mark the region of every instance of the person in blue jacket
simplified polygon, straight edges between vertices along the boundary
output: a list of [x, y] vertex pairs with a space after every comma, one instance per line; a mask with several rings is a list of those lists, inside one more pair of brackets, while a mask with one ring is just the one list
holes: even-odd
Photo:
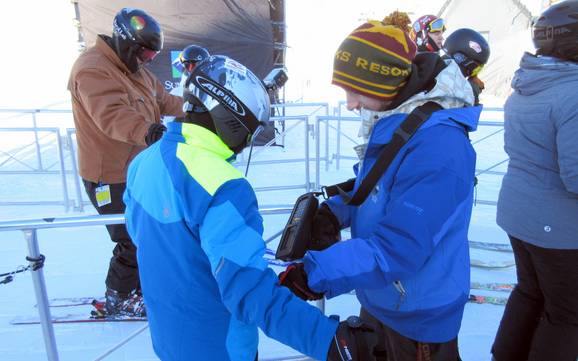
[[[468, 138], [468, 133], [476, 129], [482, 107], [473, 107], [474, 97], [471, 87], [453, 60], [444, 60], [434, 53], [415, 53], [415, 46], [404, 31], [404, 27], [369, 22], [360, 26], [343, 41], [335, 55], [332, 83], [346, 90], [347, 109], [361, 112], [362, 120], [361, 134], [364, 142], [357, 150], [361, 160], [354, 168], [356, 174], [355, 191], [374, 164], [381, 148], [391, 140], [394, 131], [412, 110], [427, 102], [436, 102], [442, 109], [434, 112], [402, 148], [365, 201], [358, 207], [346, 205], [341, 196], [332, 197], [321, 205], [314, 219], [312, 235], [315, 246], [333, 244], [324, 250], [307, 252], [302, 263], [292, 265], [282, 275], [291, 282], [282, 282], [303, 298], [314, 299], [322, 295], [329, 298], [355, 291], [362, 308], [360, 317], [379, 325], [380, 336], [379, 360], [398, 361], [413, 360], [452, 361], [459, 360], [457, 337], [469, 291], [469, 266], [468, 229], [472, 210], [476, 154]], [[336, 242], [340, 229], [351, 227], [351, 239]]]
[[260, 80], [245, 66], [225, 56], [212, 56], [196, 65], [185, 86], [185, 117], [169, 123], [167, 133], [158, 141], [139, 154], [129, 166], [125, 196], [127, 228], [136, 245], [143, 294], [155, 352], [161, 360], [253, 361], [257, 359], [258, 327], [269, 336], [319, 360], [343, 360], [339, 355], [347, 351], [353, 356], [347, 360], [365, 360], [371, 344], [364, 341], [371, 330], [358, 322], [339, 322], [323, 315], [319, 310], [296, 297], [288, 290], [278, 284], [277, 276], [264, 259], [265, 245], [262, 236], [263, 226], [254, 191], [246, 179], [230, 162], [251, 140], [269, 117], [270, 106], [267, 94]]

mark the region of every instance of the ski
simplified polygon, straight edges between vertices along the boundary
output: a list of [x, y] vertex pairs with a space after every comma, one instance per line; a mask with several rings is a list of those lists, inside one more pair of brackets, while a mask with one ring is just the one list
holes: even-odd
[[472, 303], [483, 304], [503, 305], [507, 305], [508, 297], [507, 297], [484, 296], [480, 295], [470, 294], [468, 301], [468, 302]]
[[469, 240], [469, 244], [470, 248], [486, 250], [501, 252], [507, 252], [512, 253], [513, 251], [510, 245], [509, 244], [501, 243], [482, 242]]
[[471, 282], [470, 287], [471, 289], [482, 290], [492, 291], [505, 292], [511, 292], [516, 285], [515, 283], [489, 283]]
[[[61, 323], [88, 323], [111, 322], [127, 322], [146, 321], [147, 317], [127, 316], [118, 316], [108, 317], [104, 308], [105, 302], [94, 299], [90, 299], [87, 297], [82, 297], [80, 298], [73, 298], [73, 303], [70, 303], [68, 307], [83, 306], [91, 306], [93, 310], [80, 312], [70, 312], [58, 315], [52, 315], [52, 323], [56, 324]], [[29, 317], [18, 317], [9, 322], [14, 325], [33, 325], [41, 323], [38, 316], [33, 316]], [[53, 307], [62, 307], [58, 310], [61, 314], [64, 309], [65, 305], [61, 303]], [[68, 302], [70, 299], [59, 299], [64, 302]]]
[[[61, 308], [79, 306], [92, 305], [93, 301], [104, 302], [104, 297], [99, 298], [93, 297], [63, 297], [61, 298], [53, 298], [49, 299], [49, 307], [54, 308]], [[34, 306], [37, 307], [37, 305]]]
[[[52, 316], [52, 323], [55, 324], [78, 323], [95, 323], [118, 322], [146, 322], [148, 318], [144, 317], [125, 317], [121, 318], [115, 317], [107, 317], [93, 318], [84, 314], [68, 314], [60, 316]], [[18, 317], [10, 321], [10, 324], [15, 325], [26, 325], [39, 324], [41, 323], [38, 317], [36, 316], [34, 317]]]
[[515, 262], [513, 261], [484, 261], [477, 259], [471, 259], [470, 262], [471, 267], [481, 268], [486, 269], [500, 269], [507, 268], [515, 266]]
[[[70, 298], [55, 298], [50, 300], [50, 307], [54, 308], [51, 317], [53, 324], [76, 323], [92, 323], [115, 322], [147, 322], [147, 317], [127, 316], [121, 316], [107, 317], [105, 309], [105, 302], [103, 298], [97, 299], [90, 297], [74, 297]], [[9, 322], [13, 325], [20, 325], [39, 324], [40, 320], [38, 316], [31, 316], [27, 317], [18, 317]]]

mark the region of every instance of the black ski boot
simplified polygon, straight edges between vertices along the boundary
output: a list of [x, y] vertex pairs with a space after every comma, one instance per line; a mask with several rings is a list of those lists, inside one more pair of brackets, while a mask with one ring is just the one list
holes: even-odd
[[107, 289], [105, 296], [105, 305], [104, 310], [107, 317], [146, 317], [146, 310], [141, 292], [134, 290], [127, 294], [126, 293], [122, 293], [112, 289]]

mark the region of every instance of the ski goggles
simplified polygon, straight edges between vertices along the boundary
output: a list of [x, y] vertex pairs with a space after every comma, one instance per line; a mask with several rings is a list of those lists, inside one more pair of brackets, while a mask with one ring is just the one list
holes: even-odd
[[461, 52], [456, 52], [452, 57], [464, 70], [467, 77], [473, 77], [477, 76], [484, 67], [484, 64], [480, 64], [474, 60], [470, 59]]
[[189, 73], [192, 73], [196, 66], [197, 62], [189, 61], [185, 61], [187, 62], [182, 63], [183, 67], [183, 70], [185, 70]]
[[144, 63], [147, 63], [151, 61], [158, 55], [159, 51], [152, 50], [142, 46], [138, 49], [137, 54], [137, 56], [140, 61]]
[[484, 65], [477, 65], [471, 72], [471, 77], [476, 77], [481, 71], [484, 67]]
[[437, 19], [429, 23], [427, 27], [428, 31], [428, 32], [433, 33], [440, 32], [444, 32], [446, 29], [444, 20], [440, 18]]

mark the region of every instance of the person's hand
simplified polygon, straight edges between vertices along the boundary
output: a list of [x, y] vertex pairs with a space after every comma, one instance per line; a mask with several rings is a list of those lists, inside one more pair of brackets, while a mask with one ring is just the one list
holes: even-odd
[[[472, 86], [474, 86], [478, 89], [478, 93], [482, 93], [480, 92], [485, 89], [485, 85], [483, 81], [476, 76], [474, 77], [470, 77], [468, 80]], [[474, 90], [476, 90], [475, 88]]]
[[313, 219], [312, 225], [311, 238], [309, 249], [319, 251], [326, 249], [340, 240], [340, 225], [337, 218], [326, 204], [324, 202], [318, 209]]
[[291, 263], [284, 271], [279, 274], [279, 284], [288, 288], [297, 296], [304, 300], [318, 300], [323, 298], [323, 294], [312, 291], [309, 287], [307, 281], [307, 276], [302, 263]]
[[162, 136], [166, 130], [166, 128], [163, 124], [157, 123], [153, 123], [149, 128], [145, 137], [145, 143], [149, 146], [159, 140]]
[[[350, 316], [347, 320], [340, 323], [332, 340], [327, 357], [327, 361], [367, 361], [376, 360], [373, 353], [378, 341], [376, 332], [368, 323], [355, 316]], [[331, 318], [340, 319], [333, 315]]]

